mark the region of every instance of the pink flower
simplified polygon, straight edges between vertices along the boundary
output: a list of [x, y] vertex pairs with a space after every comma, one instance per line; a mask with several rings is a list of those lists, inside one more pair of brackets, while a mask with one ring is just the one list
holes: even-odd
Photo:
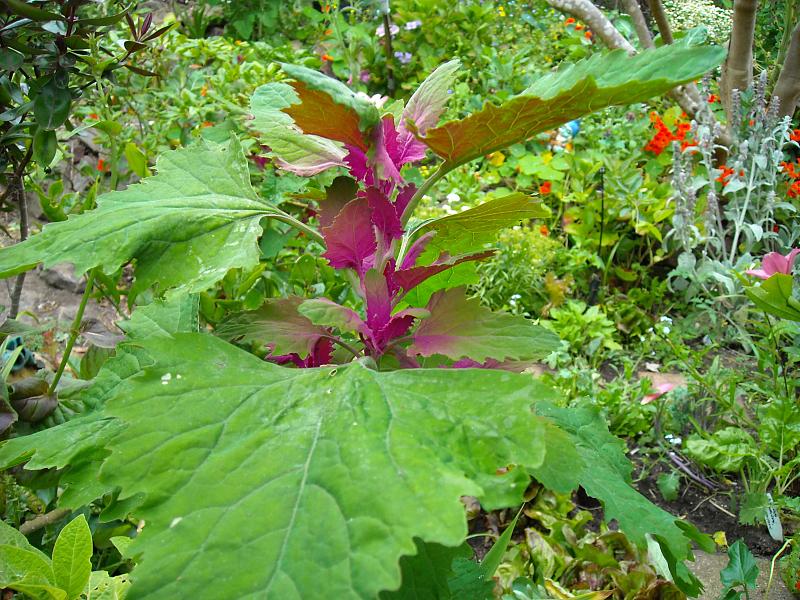
[[656, 400], [662, 396], [676, 387], [675, 383], [661, 383], [655, 386], [655, 392], [648, 394], [641, 400], [641, 404], [644, 405], [648, 404]]
[[760, 269], [752, 270], [747, 270], [746, 274], [765, 280], [777, 273], [779, 273], [791, 275], [795, 258], [800, 252], [800, 248], [794, 248], [786, 256], [782, 255], [777, 252], [771, 252], [764, 256]]

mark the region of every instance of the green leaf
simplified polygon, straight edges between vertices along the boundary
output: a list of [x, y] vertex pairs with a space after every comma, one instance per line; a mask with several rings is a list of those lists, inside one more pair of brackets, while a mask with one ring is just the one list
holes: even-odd
[[93, 571], [85, 591], [86, 600], [120, 600], [126, 597], [127, 591], [130, 586], [130, 582], [127, 575], [121, 575], [112, 577], [105, 571]]
[[253, 268], [258, 262], [259, 254], [257, 240], [262, 231], [260, 220], [266, 216], [281, 214], [280, 210], [259, 199], [250, 185], [247, 161], [238, 142], [233, 140], [228, 147], [202, 143], [195, 147], [166, 153], [157, 161], [158, 174], [126, 189], [101, 196], [95, 210], [46, 226], [42, 232], [19, 244], [0, 250], [0, 276], [5, 277], [27, 270], [41, 262], [48, 266], [64, 262], [73, 262], [77, 274], [98, 266], [110, 273], [135, 259], [135, 280], [131, 288], [131, 297], [152, 286], [158, 286], [161, 291], [171, 288], [188, 292], [205, 290], [219, 280], [232, 268]]
[[0, 589], [8, 588], [27, 594], [33, 598], [42, 599], [52, 598], [58, 600], [66, 600], [66, 593], [55, 586], [55, 579], [49, 558], [41, 552], [30, 545], [22, 534], [0, 520]]
[[303, 357], [307, 356], [313, 349], [317, 341], [322, 337], [329, 335], [326, 329], [313, 323], [305, 316], [297, 310], [305, 301], [302, 297], [293, 296], [285, 298], [275, 298], [266, 300], [262, 307], [257, 310], [233, 314], [227, 317], [216, 329], [216, 334], [227, 340], [258, 341], [270, 345], [273, 354], [278, 355], [296, 353]]
[[64, 527], [59, 534], [53, 550], [52, 564], [56, 584], [66, 592], [68, 600], [74, 600], [80, 596], [89, 580], [91, 572], [91, 560], [93, 549], [92, 536], [84, 515], [79, 515]]
[[298, 312], [307, 318], [312, 324], [327, 327], [335, 327], [342, 331], [358, 331], [365, 325], [360, 316], [353, 310], [338, 304], [326, 298], [304, 300], [298, 307]]
[[41, 167], [46, 168], [51, 164], [58, 148], [58, 141], [55, 131], [39, 128], [34, 135], [33, 140], [33, 157]]
[[130, 319], [118, 324], [130, 340], [145, 339], [153, 337], [168, 337], [177, 332], [199, 332], [199, 295], [193, 294], [171, 299], [167, 301], [156, 300], [147, 305], [139, 306], [131, 315]]
[[130, 142], [125, 145], [124, 152], [129, 167], [135, 174], [141, 178], [143, 178], [149, 175], [149, 171], [146, 156], [135, 143]]
[[684, 534], [683, 528], [693, 527], [688, 523], [677, 525], [675, 517], [652, 504], [631, 486], [631, 475], [632, 467], [625, 455], [625, 447], [623, 442], [609, 433], [605, 420], [597, 411], [589, 409], [561, 408], [545, 403], [537, 403], [535, 409], [536, 413], [549, 418], [572, 437], [583, 462], [583, 468], [578, 470], [577, 477], [581, 485], [589, 495], [603, 501], [606, 521], [616, 519], [621, 530], [640, 548], [647, 548], [647, 534], [657, 534], [665, 554], [669, 554], [675, 566], [673, 576], [684, 591], [696, 590], [702, 587], [680, 561], [692, 557], [688, 534]]
[[[383, 592], [379, 595], [380, 600], [446, 600], [452, 597], [449, 579], [455, 576], [453, 569], [454, 560], [461, 558], [468, 562], [473, 553], [472, 549], [465, 543], [456, 547], [448, 547], [437, 544], [425, 543], [415, 538], [416, 550], [412, 556], [404, 556], [400, 561], [400, 567], [402, 574], [402, 584], [399, 590], [390, 592]], [[459, 600], [471, 600], [463, 597]]]
[[535, 325], [525, 318], [505, 313], [496, 313], [482, 306], [478, 299], [467, 299], [465, 287], [437, 292], [433, 295], [427, 307], [431, 314], [421, 322], [413, 334], [413, 341], [408, 350], [409, 354], [417, 354], [427, 357], [438, 353], [455, 360], [468, 358], [482, 363], [488, 359], [503, 360], [507, 359], [518, 360], [543, 357], [559, 347], [559, 338], [550, 331]]
[[679, 474], [673, 470], [668, 473], [663, 473], [658, 476], [657, 481], [657, 486], [663, 498], [668, 501], [672, 501], [677, 500], [680, 488], [681, 478]]
[[417, 137], [444, 159], [450, 168], [526, 140], [537, 134], [594, 111], [610, 106], [637, 103], [667, 92], [678, 85], [697, 79], [720, 63], [726, 52], [720, 47], [690, 47], [690, 41], [682, 40], [673, 44], [642, 52], [632, 57], [623, 50], [615, 50], [606, 54], [599, 53], [540, 78], [524, 92], [499, 106], [487, 102], [482, 110], [463, 119], [448, 122]]
[[[515, 464], [535, 469], [544, 459], [544, 446], [530, 442], [540, 438], [543, 424], [529, 410], [530, 402], [550, 392], [529, 377], [496, 371], [415, 370], [379, 373], [356, 363], [345, 367], [297, 370], [276, 367], [208, 335], [180, 334], [173, 339], [153, 339], [141, 344], [156, 361], [106, 405], [106, 412], [123, 422], [125, 430], [105, 445], [113, 450], [98, 475], [106, 485], [122, 488], [121, 499], [144, 494], [141, 506], [133, 512], [148, 523], [131, 547], [131, 553], [143, 553], [130, 598], [165, 597], [216, 598], [219, 572], [229, 573], [225, 592], [234, 598], [255, 595], [283, 598], [369, 598], [400, 585], [399, 556], [415, 552], [414, 538], [457, 547], [467, 532], [460, 496], [506, 493], [504, 478], [496, 476], [497, 466]], [[471, 400], [475, 395], [493, 397], [492, 412]], [[230, 552], [232, 539], [248, 553]], [[518, 502], [525, 486], [516, 489]]]
[[728, 548], [729, 563], [720, 573], [720, 578], [723, 585], [727, 588], [731, 588], [741, 586], [750, 589], [755, 589], [757, 579], [759, 570], [754, 557], [743, 540], [738, 540]]
[[71, 102], [71, 94], [69, 89], [58, 84], [54, 76], [40, 89], [33, 102], [33, 111], [39, 128], [47, 130], [51, 130], [55, 129], [64, 123], [69, 113]]
[[778, 317], [800, 322], [800, 309], [797, 305], [792, 295], [793, 289], [793, 279], [791, 275], [780, 273], [776, 273], [757, 286], [745, 287], [745, 293], [755, 305], [770, 314]]
[[334, 166], [343, 166], [346, 153], [341, 144], [316, 135], [308, 135], [295, 125], [294, 119], [282, 111], [301, 101], [292, 87], [284, 83], [271, 83], [258, 88], [252, 98], [250, 107], [254, 118], [248, 125], [261, 134], [260, 138], [277, 158], [280, 166], [299, 175], [310, 176]]
[[430, 256], [432, 248], [439, 251], [435, 253], [434, 259], [441, 252], [448, 252], [451, 256], [482, 249], [485, 244], [493, 242], [501, 230], [516, 225], [526, 219], [548, 217], [551, 211], [544, 205], [529, 196], [519, 193], [514, 193], [499, 198], [493, 199], [468, 210], [427, 222], [414, 231], [413, 235], [436, 231], [435, 235], [426, 248], [425, 254]]
[[754, 440], [747, 431], [732, 427], [727, 427], [714, 432], [710, 439], [704, 439], [694, 436], [686, 441], [686, 453], [693, 459], [718, 471], [725, 472], [737, 472], [748, 462], [752, 462], [758, 450]]

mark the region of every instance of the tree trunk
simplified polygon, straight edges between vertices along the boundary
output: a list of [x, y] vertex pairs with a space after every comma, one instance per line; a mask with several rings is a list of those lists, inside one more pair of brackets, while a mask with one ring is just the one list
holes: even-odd
[[650, 9], [657, 26], [662, 39], [665, 44], [670, 44], [674, 42], [668, 19], [664, 10], [661, 0], [649, 0]]
[[728, 115], [730, 115], [732, 92], [735, 88], [743, 92], [752, 85], [753, 61], [753, 48], [757, 0], [735, 0], [734, 4], [733, 25], [727, 57], [722, 69], [722, 76], [720, 80], [721, 99]]
[[795, 111], [800, 100], [800, 22], [793, 31], [787, 55], [774, 89], [773, 95], [778, 98], [781, 116], [792, 116]]
[[649, 29], [645, 18], [639, 5], [638, 0], [623, 0], [623, 4], [632, 21], [642, 48], [650, 48], [654, 47], [651, 33]]

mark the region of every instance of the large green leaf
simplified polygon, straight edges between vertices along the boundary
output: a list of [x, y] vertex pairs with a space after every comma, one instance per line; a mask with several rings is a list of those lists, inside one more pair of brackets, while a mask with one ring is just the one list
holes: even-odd
[[[530, 412], [530, 402], [551, 392], [528, 377], [493, 371], [418, 370], [378, 373], [356, 363], [346, 367], [296, 370], [273, 366], [208, 335], [185, 334], [141, 343], [156, 362], [106, 405], [106, 414], [117, 417], [125, 429], [106, 444], [113, 451], [100, 469], [100, 479], [108, 486], [122, 488], [121, 499], [142, 494], [144, 500], [134, 513], [148, 524], [130, 548], [133, 554], [143, 553], [130, 598], [169, 597], [216, 598], [220, 573], [227, 573], [225, 593], [232, 597], [299, 598], [374, 598], [379, 591], [400, 586], [399, 557], [415, 551], [414, 539], [457, 547], [467, 531], [460, 495], [507, 494], [507, 479], [496, 475], [497, 467], [515, 463], [533, 469], [543, 462], [545, 448], [534, 441], [541, 438], [544, 424]], [[492, 397], [491, 410], [472, 398]], [[518, 501], [525, 487], [519, 485], [514, 494]]]
[[50, 599], [55, 600], [66, 600], [66, 593], [55, 585], [55, 579], [50, 560], [47, 556], [29, 544], [23, 535], [0, 520], [0, 589], [11, 589], [24, 593], [30, 597], [40, 600]]
[[203, 142], [198, 146], [166, 153], [157, 161], [158, 174], [122, 191], [109, 193], [99, 198], [97, 209], [45, 227], [42, 232], [17, 245], [0, 250], [0, 276], [6, 277], [31, 268], [40, 262], [48, 266], [71, 261], [79, 274], [98, 265], [109, 273], [134, 259], [136, 279], [131, 289], [132, 296], [154, 284], [162, 289], [174, 288], [192, 292], [204, 290], [219, 280], [233, 267], [251, 268], [257, 264], [259, 256], [257, 240], [262, 231], [260, 220], [266, 216], [283, 215], [280, 210], [259, 199], [250, 184], [247, 162], [239, 143], [233, 139], [227, 147]]
[[498, 106], [487, 102], [482, 110], [463, 119], [449, 122], [428, 131], [420, 139], [445, 160], [450, 168], [530, 138], [538, 133], [558, 126], [563, 123], [608, 106], [636, 103], [667, 92], [676, 86], [699, 78], [722, 61], [725, 51], [717, 47], [691, 47], [688, 40], [646, 51], [631, 57], [621, 49], [605, 54], [597, 54], [540, 78], [521, 94]]
[[481, 305], [479, 299], [467, 299], [465, 288], [455, 288], [434, 293], [427, 307], [431, 315], [423, 320], [413, 334], [413, 341], [408, 350], [409, 354], [417, 354], [427, 357], [439, 353], [455, 360], [467, 357], [480, 363], [490, 359], [501, 361], [508, 359], [519, 360], [542, 358], [559, 347], [559, 340], [556, 335], [522, 317], [506, 313], [494, 312]]
[[792, 275], [781, 273], [775, 273], [758, 285], [745, 287], [745, 293], [757, 307], [775, 316], [795, 321], [800, 321], [800, 304], [793, 296], [793, 279]]

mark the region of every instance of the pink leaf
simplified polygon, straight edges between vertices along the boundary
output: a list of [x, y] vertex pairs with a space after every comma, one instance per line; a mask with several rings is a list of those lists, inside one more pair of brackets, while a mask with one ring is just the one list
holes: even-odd
[[383, 235], [387, 245], [394, 239], [398, 239], [402, 237], [403, 233], [403, 228], [396, 210], [395, 206], [381, 191], [374, 187], [370, 187], [365, 191], [369, 206], [372, 212], [372, 222], [376, 228]]
[[418, 258], [424, 251], [429, 241], [436, 235], [436, 231], [429, 231], [417, 239], [410, 247], [401, 264], [401, 269], [406, 270], [414, 267]]
[[371, 212], [367, 199], [359, 197], [346, 204], [329, 227], [323, 227], [321, 231], [327, 246], [327, 250], [323, 255], [334, 268], [353, 268], [362, 276], [368, 268], [368, 259], [372, 257], [377, 248], [377, 244], [371, 218]]
[[340, 176], [335, 178], [330, 186], [326, 190], [326, 198], [320, 202], [319, 218], [320, 226], [325, 227], [331, 226], [335, 218], [347, 203], [355, 199], [358, 188], [357, 185], [351, 178]]

